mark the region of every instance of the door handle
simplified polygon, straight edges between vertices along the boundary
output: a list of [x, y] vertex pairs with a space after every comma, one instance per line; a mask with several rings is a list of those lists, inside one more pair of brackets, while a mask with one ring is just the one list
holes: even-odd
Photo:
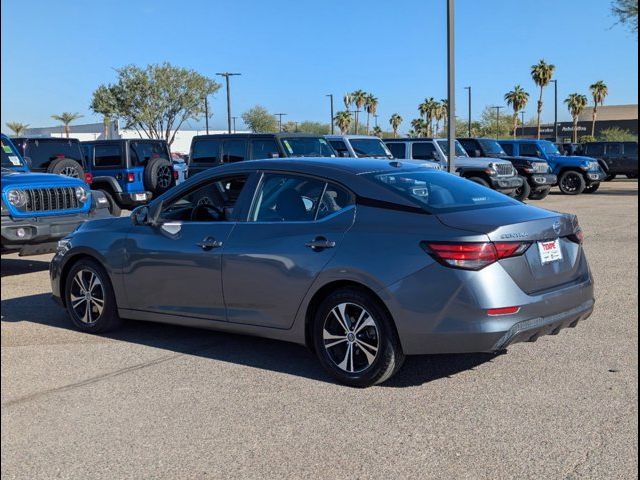
[[305, 246], [315, 251], [321, 251], [325, 249], [332, 248], [336, 247], [336, 242], [328, 240], [324, 237], [316, 237], [315, 239], [309, 242], [305, 243]]
[[211, 237], [207, 237], [200, 242], [196, 243], [196, 245], [206, 251], [213, 250], [211, 249], [222, 247], [223, 243], [214, 239], [216, 238]]

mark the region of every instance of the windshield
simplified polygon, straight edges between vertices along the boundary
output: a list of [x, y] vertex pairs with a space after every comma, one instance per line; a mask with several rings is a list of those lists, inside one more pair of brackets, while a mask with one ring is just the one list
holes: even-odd
[[488, 139], [479, 139], [478, 141], [482, 147], [484, 151], [488, 154], [499, 155], [507, 155], [505, 151], [497, 141]]
[[[469, 156], [460, 143], [456, 139], [455, 144], [456, 156], [461, 157], [467, 157]], [[445, 156], [448, 156], [449, 144], [448, 140], [437, 140], [437, 141]]]
[[1, 164], [2, 168], [13, 169], [24, 169], [25, 165], [22, 159], [13, 145], [8, 141], [3, 138], [1, 141], [2, 150], [1, 148]]
[[544, 152], [545, 153], [549, 155], [561, 155], [561, 154], [556, 145], [553, 143], [549, 141], [541, 141], [539, 144], [541, 148]]
[[393, 155], [382, 141], [378, 139], [350, 139], [349, 141], [357, 157], [378, 157], [393, 158]]
[[285, 137], [281, 139], [288, 156], [309, 157], [335, 157], [336, 153], [324, 138], [320, 137]]
[[434, 214], [481, 209], [520, 204], [516, 200], [485, 187], [457, 176], [432, 170], [430, 171], [410, 171], [379, 174], [368, 174], [376, 181], [391, 189], [420, 206], [426, 211]]

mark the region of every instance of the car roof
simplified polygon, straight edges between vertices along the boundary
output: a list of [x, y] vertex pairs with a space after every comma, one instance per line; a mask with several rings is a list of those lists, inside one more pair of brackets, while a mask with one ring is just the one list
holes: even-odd
[[232, 138], [268, 138], [285, 137], [289, 138], [293, 137], [310, 138], [322, 138], [324, 135], [316, 134], [279, 132], [280, 133], [234, 133], [230, 134], [226, 133], [202, 135], [197, 135], [192, 138], [195, 139], [209, 139]]
[[395, 138], [383, 139], [384, 142], [406, 142], [425, 141], [444, 140], [448, 140], [445, 138], [435, 139], [431, 137], [412, 137], [410, 138]]
[[32, 140], [50, 142], [54, 141], [58, 142], [62, 141], [66, 142], [68, 141], [75, 142], [79, 142], [78, 138], [55, 137], [42, 137], [32, 136], [28, 137], [15, 137], [11, 140], [20, 142]]
[[379, 139], [379, 137], [372, 135], [325, 135], [323, 136], [327, 139]]
[[80, 143], [84, 144], [103, 143], [115, 143], [128, 141], [145, 142], [166, 143], [166, 140], [160, 139], [138, 138], [122, 138], [120, 139], [100, 139], [81, 141]]

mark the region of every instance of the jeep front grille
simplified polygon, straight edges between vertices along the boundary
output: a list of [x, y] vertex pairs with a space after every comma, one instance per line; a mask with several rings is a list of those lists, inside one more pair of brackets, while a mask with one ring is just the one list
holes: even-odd
[[498, 174], [498, 175], [503, 176], [510, 176], [514, 174], [514, 170], [512, 165], [510, 164], [496, 164], [495, 167]]
[[74, 187], [58, 187], [54, 188], [45, 188], [23, 189], [27, 196], [27, 204], [19, 210], [25, 212], [42, 212], [77, 209], [82, 207], [81, 202], [76, 197]]

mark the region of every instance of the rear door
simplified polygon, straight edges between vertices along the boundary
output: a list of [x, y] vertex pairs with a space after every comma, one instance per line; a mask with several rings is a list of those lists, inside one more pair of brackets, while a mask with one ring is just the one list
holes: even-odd
[[222, 147], [222, 159], [223, 163], [233, 163], [246, 160], [248, 153], [248, 140], [244, 138], [231, 138], [224, 140]]
[[623, 146], [624, 150], [622, 162], [622, 168], [624, 169], [624, 173], [637, 174], [638, 170], [638, 142], [624, 142]]
[[613, 142], [606, 144], [605, 156], [606, 162], [610, 169], [611, 173], [624, 172], [623, 149], [622, 143], [617, 142]]

